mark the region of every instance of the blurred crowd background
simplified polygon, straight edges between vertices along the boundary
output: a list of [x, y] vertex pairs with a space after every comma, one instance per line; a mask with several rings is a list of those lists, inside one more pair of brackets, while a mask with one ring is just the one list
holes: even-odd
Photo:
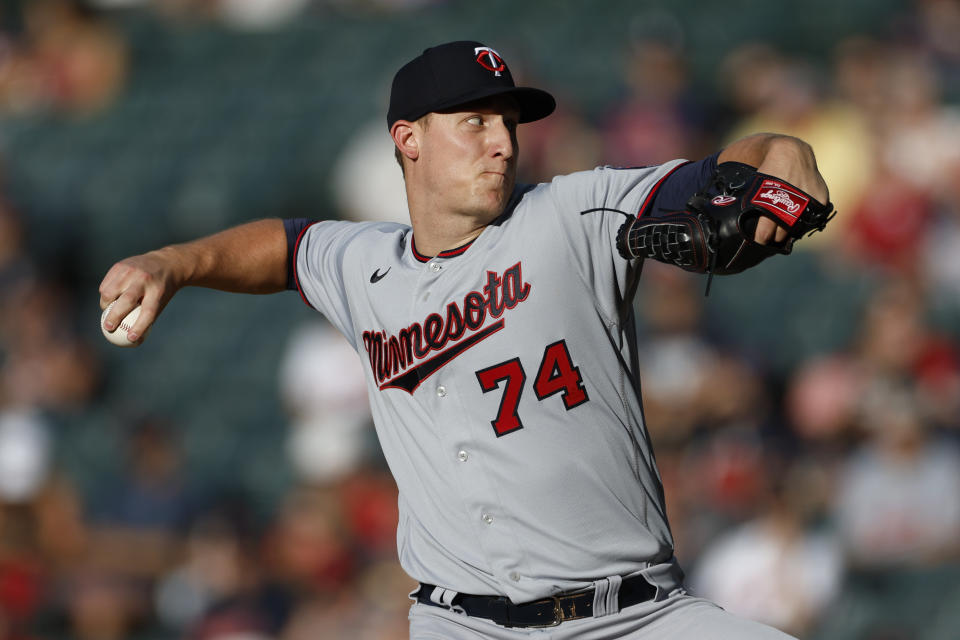
[[111, 264], [123, 257], [262, 216], [403, 220], [404, 198], [384, 120], [389, 81], [397, 67], [431, 43], [464, 38], [483, 40], [501, 51], [520, 80], [552, 90], [561, 104], [554, 117], [521, 128], [521, 180], [535, 181], [600, 164], [639, 165], [703, 156], [744, 133], [776, 130], [811, 142], [840, 214], [826, 231], [741, 277], [717, 278], [704, 298], [705, 278], [648, 263], [636, 305], [642, 328], [644, 398], [677, 545], [692, 590], [732, 610], [806, 638], [843, 640], [956, 639], [960, 633], [960, 3], [953, 0], [547, 2], [376, 0], [0, 0], [0, 640], [405, 638], [410, 581], [395, 563], [396, 492], [371, 429], [359, 357], [293, 293], [263, 297], [185, 290], [172, 302], [142, 348], [121, 351], [99, 337], [98, 283]]

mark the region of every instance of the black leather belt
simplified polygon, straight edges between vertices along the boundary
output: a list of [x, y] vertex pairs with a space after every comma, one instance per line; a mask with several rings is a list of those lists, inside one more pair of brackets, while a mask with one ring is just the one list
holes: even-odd
[[[594, 589], [575, 593], [559, 595], [521, 604], [514, 604], [507, 597], [458, 594], [451, 603], [461, 608], [467, 615], [488, 619], [503, 626], [512, 627], [544, 627], [555, 626], [565, 621], [593, 616]], [[619, 609], [654, 599], [657, 588], [640, 576], [623, 579], [618, 594]], [[434, 602], [429, 598], [436, 586], [421, 583], [416, 595], [417, 601], [424, 604], [444, 608], [448, 608]]]

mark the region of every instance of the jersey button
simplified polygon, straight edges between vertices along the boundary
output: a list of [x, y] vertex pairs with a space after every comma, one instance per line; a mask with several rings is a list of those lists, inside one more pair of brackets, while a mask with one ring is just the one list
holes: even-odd
[[442, 268], [441, 264], [435, 262], [431, 262], [429, 266], [430, 269], [435, 272], [439, 272]]
[[444, 386], [441, 385], [436, 388], [436, 392], [439, 397], [444, 397], [448, 394]]
[[509, 573], [509, 577], [511, 581], [517, 582], [519, 581], [521, 577], [519, 573], [515, 571], [513, 571]]
[[489, 525], [493, 523], [494, 519], [492, 515], [488, 514], [483, 514], [482, 518], [483, 522]]
[[468, 455], [466, 451], [462, 450], [457, 453], [457, 458], [460, 462], [464, 462], [468, 460]]

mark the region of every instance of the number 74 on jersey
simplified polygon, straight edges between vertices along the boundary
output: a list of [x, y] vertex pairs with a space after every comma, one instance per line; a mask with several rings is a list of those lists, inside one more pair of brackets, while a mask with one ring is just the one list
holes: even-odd
[[[565, 340], [560, 340], [546, 346], [533, 383], [533, 389], [539, 401], [543, 401], [552, 396], [559, 394], [566, 410], [570, 410], [588, 401], [589, 397], [584, 387], [579, 369], [573, 363]], [[496, 417], [491, 421], [495, 434], [499, 437], [523, 428], [522, 420], [518, 412], [518, 407], [526, 382], [526, 373], [519, 358], [513, 358], [475, 372], [482, 390], [487, 393], [503, 387], [503, 393]]]

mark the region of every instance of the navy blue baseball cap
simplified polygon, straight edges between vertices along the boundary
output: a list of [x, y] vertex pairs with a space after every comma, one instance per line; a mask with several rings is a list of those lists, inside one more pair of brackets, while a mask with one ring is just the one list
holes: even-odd
[[387, 118], [389, 128], [399, 119], [413, 121], [428, 113], [454, 107], [484, 98], [501, 95], [511, 95], [520, 106], [520, 122], [525, 123], [543, 118], [552, 113], [556, 105], [552, 95], [543, 90], [527, 87], [517, 87], [505, 62], [497, 51], [476, 41], [456, 41], [429, 48], [402, 67], [394, 76]]

